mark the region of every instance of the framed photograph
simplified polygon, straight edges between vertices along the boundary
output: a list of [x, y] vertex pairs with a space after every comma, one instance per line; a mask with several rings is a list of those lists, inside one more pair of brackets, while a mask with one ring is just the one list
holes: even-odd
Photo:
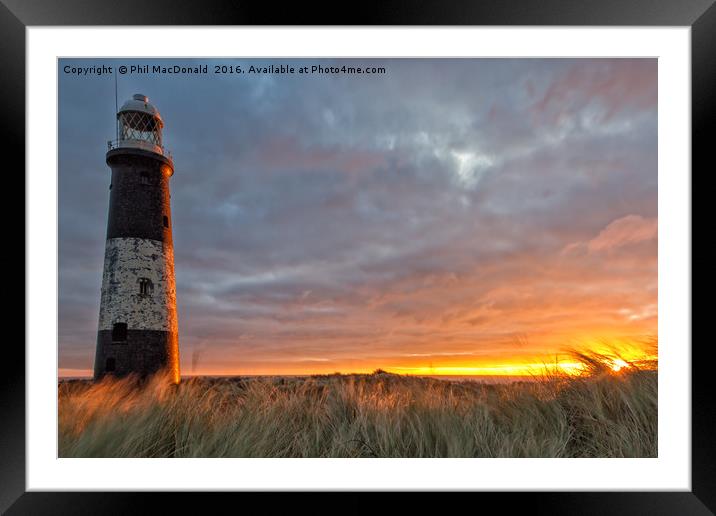
[[710, 437], [714, 411], [704, 347], [692, 345], [692, 170], [711, 162], [706, 135], [714, 124], [716, 9], [711, 1], [666, 2], [491, 2], [367, 8], [347, 23], [324, 12], [277, 12], [224, 2], [129, 5], [2, 1], [3, 144], [25, 170], [26, 339], [4, 378], [0, 506], [10, 514], [123, 513], [157, 500], [167, 510], [167, 492], [191, 491], [200, 496], [245, 496], [254, 491], [350, 492], [358, 505], [375, 491], [460, 492], [551, 514], [714, 514], [716, 452]]

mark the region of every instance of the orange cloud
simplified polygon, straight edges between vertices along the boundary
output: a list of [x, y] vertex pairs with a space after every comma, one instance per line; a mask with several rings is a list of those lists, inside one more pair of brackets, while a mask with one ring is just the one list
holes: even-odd
[[628, 215], [611, 221], [598, 235], [588, 241], [574, 242], [567, 245], [562, 249], [561, 256], [567, 256], [586, 252], [597, 253], [629, 245], [647, 241], [657, 238], [658, 232], [658, 218], [647, 218], [637, 215]]
[[600, 102], [604, 110], [602, 121], [606, 121], [622, 110], [631, 108], [640, 110], [651, 109], [656, 106], [658, 93], [656, 79], [657, 67], [656, 60], [640, 59], [641, 60], [621, 59], [604, 61], [597, 66], [592, 63], [581, 62], [573, 66], [564, 74], [552, 83], [540, 101], [535, 104], [533, 108], [536, 113], [551, 115], [552, 121], [556, 121], [570, 109], [581, 107], [594, 100]]
[[636, 215], [629, 215], [613, 221], [594, 238], [588, 242], [587, 247], [592, 252], [605, 250], [629, 244], [653, 239], [657, 237], [657, 232], [658, 226], [656, 218], [646, 218]]

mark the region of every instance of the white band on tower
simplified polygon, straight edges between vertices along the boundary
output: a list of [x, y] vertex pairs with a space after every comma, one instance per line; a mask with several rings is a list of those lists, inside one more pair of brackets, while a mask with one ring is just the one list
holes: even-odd
[[132, 329], [153, 330], [176, 332], [177, 326], [173, 250], [171, 245], [160, 241], [138, 238], [114, 238], [106, 241], [105, 258], [100, 309], [99, 330], [112, 330], [113, 324], [118, 322], [125, 323]]

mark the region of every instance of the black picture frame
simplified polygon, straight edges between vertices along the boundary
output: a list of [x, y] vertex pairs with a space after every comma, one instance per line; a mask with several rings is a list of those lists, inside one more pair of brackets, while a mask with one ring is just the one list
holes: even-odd
[[[458, 25], [691, 26], [692, 117], [692, 192], [694, 171], [700, 168], [702, 176], [714, 170], [712, 134], [716, 120], [716, 0], [534, 0], [428, 1], [414, 2], [386, 0], [347, 6], [341, 14], [333, 4], [326, 6], [291, 3], [278, 7], [266, 2], [155, 0], [151, 2], [96, 0], [89, 2], [82, 0], [0, 0], [0, 104], [2, 156], [18, 157], [17, 167], [25, 170], [25, 27], [41, 25], [361, 25]], [[513, 510], [526, 510], [537, 514], [714, 514], [716, 510], [716, 446], [713, 436], [716, 408], [707, 341], [691, 340], [692, 364], [692, 490], [688, 492], [608, 492], [450, 493], [450, 504], [457, 511], [459, 506], [490, 503]], [[189, 493], [114, 493], [25, 492], [25, 350], [6, 339], [4, 352], [7, 362], [0, 379], [0, 509], [8, 514], [120, 514], [149, 512], [152, 504], [159, 504], [162, 513], [187, 512]], [[314, 494], [305, 493], [294, 497], [291, 510], [329, 504], [337, 510], [373, 510], [382, 502], [374, 501], [375, 493], [353, 493], [335, 506], [323, 494], [318, 502]], [[204, 507], [237, 504], [236, 497], [252, 498], [258, 495], [248, 493], [194, 493]], [[426, 506], [425, 493], [418, 493], [401, 502], [403, 510]], [[272, 504], [285, 498], [273, 495]]]

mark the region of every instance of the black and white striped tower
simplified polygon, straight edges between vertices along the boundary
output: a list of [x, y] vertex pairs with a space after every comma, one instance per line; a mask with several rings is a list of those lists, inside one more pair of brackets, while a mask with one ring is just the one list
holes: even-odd
[[175, 282], [169, 182], [174, 170], [173, 160], [162, 144], [163, 121], [158, 111], [143, 94], [135, 94], [117, 112], [118, 139], [109, 143], [106, 161], [111, 170], [110, 199], [94, 375], [97, 380], [107, 374], [122, 376], [134, 373], [142, 378], [159, 371], [168, 371], [173, 382], [179, 383], [179, 361]]

